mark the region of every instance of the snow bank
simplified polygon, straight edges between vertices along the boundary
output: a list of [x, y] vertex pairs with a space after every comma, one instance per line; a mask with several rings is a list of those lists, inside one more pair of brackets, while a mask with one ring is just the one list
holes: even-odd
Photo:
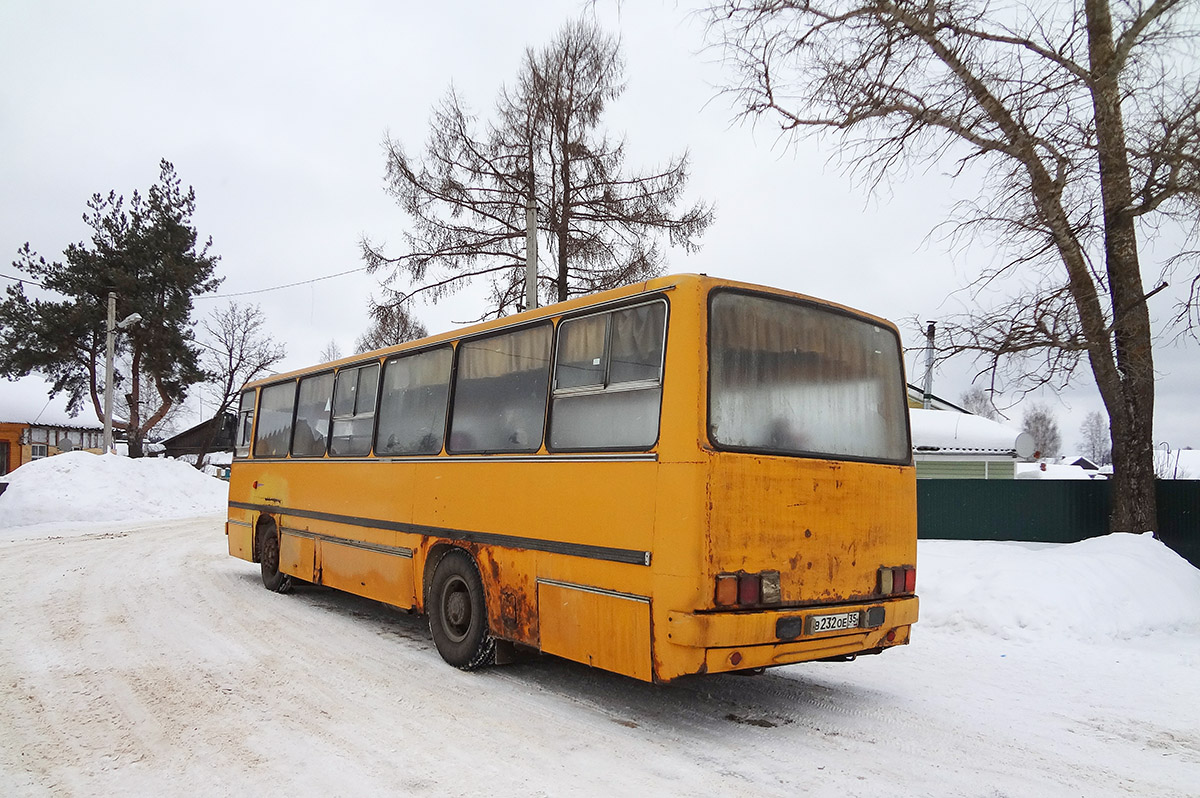
[[[1033, 631], [1093, 640], [1133, 637], [1151, 632], [1188, 628], [1200, 631], [1200, 572], [1150, 535], [1115, 534], [1068, 545], [966, 541], [920, 541], [917, 591], [921, 599], [921, 624], [959, 631], [975, 630], [1006, 637]], [[71, 452], [28, 463], [7, 476], [9, 487], [0, 498], [0, 539], [24, 539], [35, 533], [71, 534], [70, 525], [133, 522], [223, 513], [227, 502], [227, 484], [178, 461]]]
[[1095, 471], [1088, 470], [1076, 465], [1038, 462], [1031, 463], [1016, 463], [1016, 469], [1015, 478], [1020, 479], [1080, 480], [1098, 479], [1102, 480], [1107, 478], [1105, 474]]
[[134, 459], [113, 455], [97, 455], [77, 450], [27, 463], [4, 477], [9, 486], [0, 497], [0, 529], [55, 523], [90, 522], [121, 522], [184, 517], [224, 512], [229, 490], [225, 482], [203, 474], [187, 464], [168, 459], [146, 458]]
[[1111, 638], [1129, 638], [1157, 631], [1200, 627], [1200, 571], [1152, 536], [1116, 533], [1071, 544], [1044, 544], [968, 541], [921, 541], [919, 546], [917, 594], [921, 597], [921, 623], [963, 630], [973, 629], [1007, 638], [1027, 631], [1050, 632], [1096, 642]]

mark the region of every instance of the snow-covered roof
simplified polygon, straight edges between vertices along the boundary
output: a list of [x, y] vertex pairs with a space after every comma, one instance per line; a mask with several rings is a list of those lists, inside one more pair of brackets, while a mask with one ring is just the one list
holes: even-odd
[[65, 394], [60, 394], [52, 399], [48, 395], [49, 383], [36, 376], [30, 376], [14, 381], [0, 380], [0, 422], [21, 423], [25, 424], [93, 430], [102, 428], [88, 402], [77, 416], [71, 416], [67, 411], [67, 398]]
[[1171, 479], [1187, 479], [1200, 480], [1200, 450], [1190, 449], [1172, 449], [1167, 453], [1160, 451], [1156, 452], [1156, 464], [1158, 472], [1162, 478]]
[[1035, 444], [1032, 436], [1018, 429], [972, 414], [949, 411], [910, 409], [914, 452], [919, 454], [997, 455], [1014, 458], [1033, 456]]

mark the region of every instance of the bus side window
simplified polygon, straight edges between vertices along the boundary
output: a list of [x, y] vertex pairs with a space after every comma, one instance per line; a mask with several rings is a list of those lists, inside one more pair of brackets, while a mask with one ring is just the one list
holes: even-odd
[[385, 363], [375, 450], [376, 455], [433, 455], [441, 452], [444, 434], [453, 350], [449, 346], [394, 358]]
[[236, 456], [244, 457], [249, 454], [255, 402], [255, 393], [252, 389], [241, 394], [238, 415], [235, 449]]
[[336, 377], [333, 406], [333, 421], [330, 449], [331, 456], [364, 456], [369, 454], [374, 423], [379, 367], [377, 363], [362, 367], [340, 370]]
[[292, 438], [292, 456], [297, 457], [316, 457], [325, 456], [329, 426], [334, 373], [329, 372], [300, 379], [295, 426]]
[[566, 321], [560, 324], [549, 446], [554, 451], [612, 449], [645, 449], [654, 445], [658, 435], [666, 306], [662, 301]]
[[547, 392], [549, 381], [552, 327], [549, 323], [493, 336], [463, 340], [458, 347], [458, 364], [450, 429], [449, 451], [460, 453], [510, 452], [535, 452], [540, 448], [544, 430]]
[[289, 442], [291, 438], [294, 406], [296, 395], [296, 384], [293, 380], [284, 383], [268, 386], [262, 389], [260, 398], [254, 448], [255, 457], [283, 457], [287, 455]]

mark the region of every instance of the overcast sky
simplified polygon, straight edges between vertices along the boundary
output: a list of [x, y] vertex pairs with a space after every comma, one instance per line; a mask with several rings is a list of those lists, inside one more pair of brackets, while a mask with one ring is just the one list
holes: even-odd
[[[217, 1], [202, 3], [0, 1], [0, 273], [13, 274], [10, 263], [24, 241], [50, 260], [90, 232], [80, 219], [92, 192], [143, 192], [157, 179], [159, 158], [167, 158], [197, 194], [196, 226], [221, 258], [222, 296], [299, 282], [361, 267], [357, 246], [363, 235], [399, 246], [407, 219], [383, 190], [385, 132], [417, 153], [427, 137], [430, 110], [452, 83], [466, 103], [487, 119], [501, 85], [516, 75], [525, 47], [545, 45], [565, 21], [586, 11], [622, 38], [629, 87], [606, 116], [610, 132], [626, 136], [631, 168], [653, 167], [686, 147], [693, 161], [689, 198], [715, 201], [718, 215], [699, 253], [669, 252], [669, 272], [698, 272], [773, 285], [851, 305], [896, 320], [905, 334], [910, 382], [920, 383], [920, 338], [907, 319], [934, 319], [961, 309], [963, 297], [950, 294], [968, 283], [993, 256], [984, 245], [952, 253], [930, 232], [975, 185], [952, 181], [939, 171], [917, 172], [872, 197], [830, 161], [832, 143], [807, 140], [785, 147], [768, 120], [754, 127], [734, 121], [733, 108], [715, 90], [726, 74], [714, 53], [705, 53], [702, 25], [674, 2], [599, 3], [589, 12], [583, 2], [338, 3]], [[236, 298], [262, 305], [270, 333], [289, 349], [283, 369], [312, 365], [332, 339], [346, 355], [366, 326], [367, 298], [380, 295], [377, 278], [361, 273]], [[1159, 345], [1155, 441], [1200, 447], [1198, 344]], [[1076, 448], [1083, 415], [1101, 406], [1089, 373], [1079, 373], [1076, 388], [1061, 397], [1042, 395], [1058, 416], [1065, 450]], [[417, 305], [416, 312], [433, 333], [480, 314], [478, 292], [466, 291], [437, 306]], [[967, 361], [938, 370], [934, 392], [957, 402], [974, 372]], [[0, 407], [41, 405], [44, 389], [0, 382]], [[1170, 318], [1173, 288], [1152, 301], [1155, 318]], [[198, 316], [229, 300], [207, 297], [196, 301]], [[1143, 264], [1148, 285], [1158, 274], [1153, 255]], [[1019, 423], [1021, 407], [1008, 412]]]

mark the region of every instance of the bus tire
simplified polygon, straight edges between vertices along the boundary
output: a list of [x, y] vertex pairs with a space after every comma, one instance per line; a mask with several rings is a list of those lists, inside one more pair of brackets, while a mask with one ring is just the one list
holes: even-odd
[[495, 656], [495, 641], [489, 633], [485, 596], [481, 575], [472, 558], [462, 549], [454, 549], [445, 554], [437, 564], [430, 589], [428, 607], [430, 630], [439, 653], [447, 663], [457, 668], [468, 671], [492, 664]]
[[279, 536], [274, 523], [265, 523], [259, 527], [257, 538], [258, 551], [263, 585], [269, 590], [282, 594], [290, 592], [293, 586], [292, 576], [279, 572], [280, 552]]

